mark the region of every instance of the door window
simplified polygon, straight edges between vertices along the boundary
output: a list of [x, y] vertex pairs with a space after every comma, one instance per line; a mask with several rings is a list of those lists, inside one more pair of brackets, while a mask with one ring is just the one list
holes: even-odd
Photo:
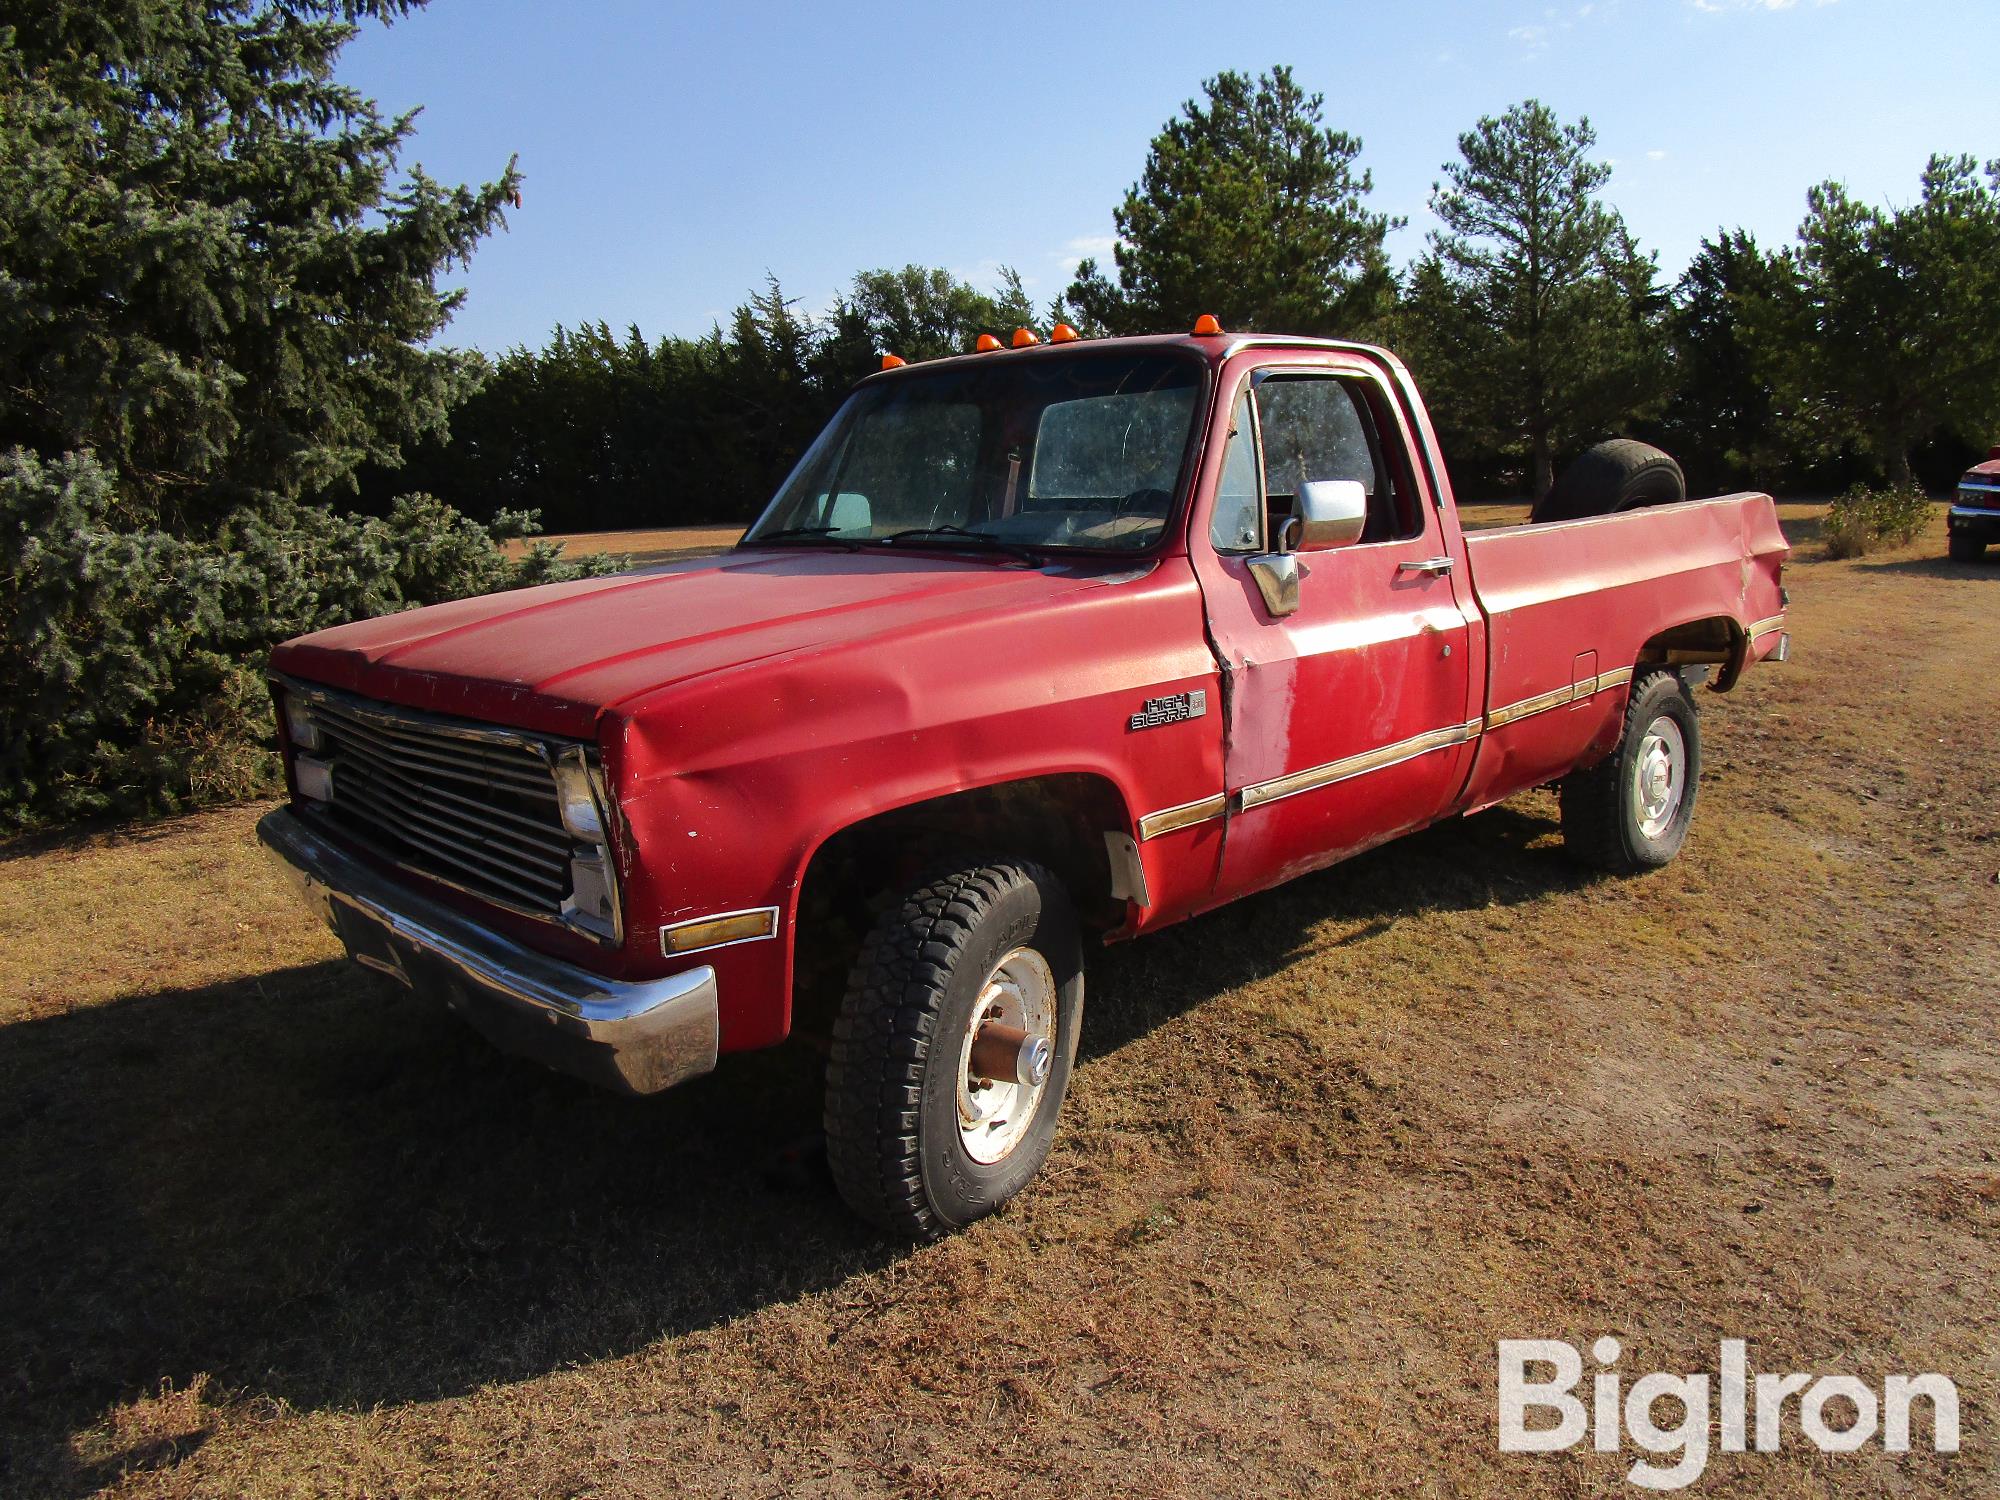
[[1238, 398], [1232, 416], [1230, 433], [1217, 486], [1211, 524], [1211, 536], [1214, 547], [1220, 552], [1255, 552], [1262, 546], [1263, 498], [1257, 465], [1256, 441], [1251, 395], [1247, 386]]
[[1285, 373], [1264, 377], [1240, 398], [1217, 490], [1211, 533], [1219, 552], [1261, 551], [1286, 518], [1293, 514], [1301, 485], [1310, 481], [1349, 480], [1361, 483], [1368, 496], [1368, 517], [1361, 544], [1409, 538], [1423, 532], [1421, 517], [1398, 441], [1385, 445], [1381, 435], [1387, 419], [1377, 387], [1363, 379]]

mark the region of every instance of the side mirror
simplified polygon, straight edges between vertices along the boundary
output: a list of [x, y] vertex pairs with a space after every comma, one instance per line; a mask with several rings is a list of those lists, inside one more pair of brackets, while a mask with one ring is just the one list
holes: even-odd
[[1294, 523], [1286, 528], [1291, 550], [1322, 550], [1350, 545], [1361, 539], [1367, 519], [1367, 491], [1360, 482], [1352, 480], [1322, 480], [1303, 482], [1298, 495]]
[[1309, 481], [1302, 484], [1293, 515], [1285, 519], [1274, 538], [1275, 551], [1247, 559], [1247, 567], [1262, 596], [1268, 613], [1276, 619], [1293, 613], [1298, 609], [1301, 568], [1298, 552], [1330, 549], [1353, 544], [1361, 537], [1366, 523], [1367, 497], [1365, 487], [1356, 480]]

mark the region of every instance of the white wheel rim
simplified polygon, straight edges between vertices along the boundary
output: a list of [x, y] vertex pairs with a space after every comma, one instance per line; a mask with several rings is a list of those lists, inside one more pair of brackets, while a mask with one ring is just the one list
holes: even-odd
[[974, 1075], [971, 1051], [982, 1027], [992, 1022], [1017, 1028], [1046, 1043], [1053, 1054], [1056, 1040], [1056, 985], [1048, 962], [1034, 949], [1020, 946], [1004, 956], [985, 979], [961, 1041], [957, 1075], [958, 1121], [961, 1143], [972, 1160], [988, 1166], [1004, 1160], [1020, 1143], [1036, 1116], [1047, 1087], [1047, 1079], [1032, 1085]]
[[1633, 810], [1640, 830], [1648, 839], [1659, 839], [1674, 822], [1685, 796], [1687, 768], [1686, 740], [1676, 719], [1662, 714], [1648, 725], [1639, 746], [1632, 789]]

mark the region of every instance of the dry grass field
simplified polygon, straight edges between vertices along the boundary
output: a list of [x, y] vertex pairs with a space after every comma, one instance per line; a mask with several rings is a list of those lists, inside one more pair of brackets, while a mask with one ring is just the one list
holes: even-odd
[[[743, 529], [737, 525], [562, 534], [544, 539], [556, 543], [564, 556], [605, 553], [629, 558], [633, 563], [644, 565], [719, 551], [734, 544]], [[525, 543], [512, 543], [512, 551], [524, 550]]]
[[13, 1494], [710, 1495], [1624, 1495], [1632, 1455], [1497, 1453], [1493, 1387], [1496, 1338], [1619, 1336], [1625, 1372], [1714, 1370], [1719, 1339], [1745, 1337], [1756, 1369], [1948, 1373], [1964, 1399], [1964, 1451], [1822, 1456], [1791, 1431], [1781, 1454], [1712, 1457], [1700, 1495], [1968, 1495], [2000, 1493], [2000, 884], [2000, 567], [1946, 564], [1941, 524], [1916, 547], [1851, 563], [1820, 560], [1814, 508], [1787, 505], [1795, 658], [1706, 703], [1707, 775], [1686, 856], [1638, 882], [1586, 878], [1565, 862], [1547, 792], [1428, 832], [1093, 961], [1083, 1060], [1048, 1171], [1009, 1211], [945, 1242], [912, 1249], [857, 1228], [799, 1144], [817, 1123], [811, 1059], [788, 1051], [745, 1058], [656, 1101], [613, 1100], [494, 1053], [442, 1014], [342, 961], [252, 850], [254, 807], [0, 852], [0, 1490]]

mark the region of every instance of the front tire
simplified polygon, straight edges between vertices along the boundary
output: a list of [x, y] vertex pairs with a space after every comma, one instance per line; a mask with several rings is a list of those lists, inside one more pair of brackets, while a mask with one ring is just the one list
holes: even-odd
[[1699, 722], [1694, 700], [1679, 672], [1659, 668], [1635, 677], [1618, 746], [1602, 763], [1564, 778], [1559, 787], [1565, 849], [1581, 864], [1613, 874], [1634, 875], [1665, 865], [1681, 851], [1694, 812], [1701, 765]]
[[1970, 534], [1953, 531], [1948, 537], [1948, 553], [1950, 560], [1958, 562], [1977, 562], [1981, 560], [1985, 551], [1985, 544]]
[[861, 1217], [895, 1233], [928, 1238], [990, 1214], [1018, 1193], [1046, 1160], [1074, 1060], [1083, 999], [1081, 944], [1074, 908], [1053, 874], [1025, 860], [966, 860], [918, 883], [892, 905], [865, 941], [835, 1023], [824, 1110], [829, 1166], [842, 1196]]

